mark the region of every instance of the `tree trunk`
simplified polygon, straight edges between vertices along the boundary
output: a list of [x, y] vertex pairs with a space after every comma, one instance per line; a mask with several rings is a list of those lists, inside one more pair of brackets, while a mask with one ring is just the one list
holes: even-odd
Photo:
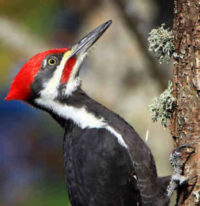
[[[173, 26], [175, 50], [174, 59], [173, 82], [174, 96], [177, 100], [177, 106], [173, 114], [170, 130], [174, 138], [174, 146], [177, 147], [184, 144], [189, 144], [196, 148], [196, 152], [188, 161], [185, 168], [185, 176], [190, 177], [200, 174], [200, 0], [175, 0], [174, 18], [174, 22]], [[178, 206], [191, 206], [200, 205], [200, 176], [199, 176], [196, 184], [193, 190], [189, 195], [187, 199], [183, 202], [184, 196], [182, 191], [178, 196]]]

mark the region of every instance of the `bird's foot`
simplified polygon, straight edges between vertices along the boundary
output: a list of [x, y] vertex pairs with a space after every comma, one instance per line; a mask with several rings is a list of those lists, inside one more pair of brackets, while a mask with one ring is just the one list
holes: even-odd
[[[168, 186], [167, 191], [168, 196], [171, 197], [172, 194], [174, 190], [175, 190], [179, 187], [187, 187], [192, 186], [191, 189], [189, 192], [190, 193], [195, 185], [197, 180], [197, 176], [194, 176], [190, 178], [186, 178], [184, 175], [184, 170], [186, 162], [187, 162], [193, 153], [195, 153], [195, 148], [190, 145], [186, 144], [184, 145], [183, 145], [174, 150], [171, 154], [169, 160], [174, 170], [171, 180]], [[193, 182], [193, 184], [191, 185], [190, 186], [189, 182]]]

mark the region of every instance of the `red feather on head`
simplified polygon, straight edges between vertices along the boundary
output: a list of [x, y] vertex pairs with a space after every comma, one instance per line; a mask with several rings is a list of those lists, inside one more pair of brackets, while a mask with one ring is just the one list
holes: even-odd
[[42, 62], [47, 55], [58, 53], [62, 53], [67, 51], [67, 48], [61, 48], [63, 49], [59, 49], [49, 50], [39, 53], [34, 56], [24, 65], [16, 76], [13, 81], [10, 89], [8, 94], [5, 99], [6, 100], [28, 100], [30, 96], [30, 87], [33, 82], [36, 75], [39, 71], [41, 68]]

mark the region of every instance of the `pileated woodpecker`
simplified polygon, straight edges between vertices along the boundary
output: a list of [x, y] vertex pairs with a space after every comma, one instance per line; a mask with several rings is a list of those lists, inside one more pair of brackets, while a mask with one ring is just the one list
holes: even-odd
[[[111, 24], [111, 20], [98, 27], [83, 38], [76, 44], [68, 48], [48, 50], [40, 53], [31, 58], [22, 68], [14, 79], [9, 92], [6, 98], [8, 100], [21, 100], [29, 103], [36, 107], [49, 113], [65, 130], [64, 141], [64, 161], [67, 185], [69, 196], [72, 206], [136, 206], [140, 205], [147, 206], [161, 206], [168, 205], [170, 196], [182, 174], [180, 170], [176, 170], [176, 174], [172, 177], [158, 177], [153, 157], [150, 150], [133, 128], [119, 116], [106, 108], [89, 97], [81, 88], [81, 82], [79, 78], [79, 70], [82, 63], [86, 56], [88, 50]], [[180, 150], [174, 152], [171, 159], [172, 162], [177, 161]], [[180, 168], [182, 165], [176, 163], [172, 165], [176, 168]]]

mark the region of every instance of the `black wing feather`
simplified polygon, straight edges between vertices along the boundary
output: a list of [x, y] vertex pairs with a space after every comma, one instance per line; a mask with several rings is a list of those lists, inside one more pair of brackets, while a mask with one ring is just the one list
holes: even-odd
[[135, 206], [140, 199], [136, 184], [133, 179], [134, 169], [129, 155], [126, 149], [121, 146], [115, 136], [105, 129], [86, 129], [79, 132], [73, 133], [73, 141], [68, 133], [65, 139], [65, 155], [66, 173], [68, 186], [68, 190], [70, 194], [70, 199], [73, 206], [116, 206], [130, 205]]

